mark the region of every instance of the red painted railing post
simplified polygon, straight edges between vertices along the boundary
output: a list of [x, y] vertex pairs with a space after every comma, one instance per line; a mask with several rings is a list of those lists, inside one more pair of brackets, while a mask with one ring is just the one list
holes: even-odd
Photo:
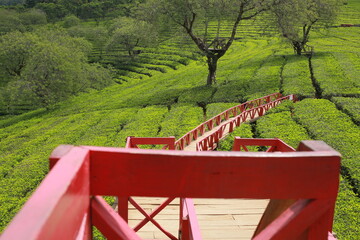
[[51, 170], [55, 165], [61, 157], [65, 156], [74, 146], [72, 145], [61, 145], [59, 146], [53, 150], [49, 158], [49, 169]]
[[125, 222], [128, 222], [128, 201], [129, 197], [119, 196], [118, 199], [118, 214], [123, 218]]

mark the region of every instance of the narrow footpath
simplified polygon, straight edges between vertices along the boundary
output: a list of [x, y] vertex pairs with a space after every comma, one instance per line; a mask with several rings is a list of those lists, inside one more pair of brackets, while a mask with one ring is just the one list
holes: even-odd
[[[251, 239], [254, 232], [267, 205], [269, 200], [235, 199], [194, 199], [195, 208], [202, 236], [204, 240], [211, 240], [220, 239], [224, 240], [247, 239]], [[176, 199], [155, 217], [155, 220], [165, 229], [175, 236], [178, 237], [179, 215], [179, 199]], [[143, 239], [170, 239], [151, 223], [147, 223], [138, 233]], [[165, 198], [134, 198], [147, 212], [151, 212], [155, 210], [157, 206], [166, 200]], [[229, 122], [233, 120], [233, 118], [223, 122], [218, 126], [207, 132], [185, 148], [184, 151], [196, 151], [196, 144], [212, 134]], [[137, 211], [134, 207], [129, 204], [129, 224], [132, 228], [144, 218], [142, 214]], [[224, 137], [229, 133], [229, 126], [225, 128]]]
[[[251, 239], [254, 232], [267, 205], [268, 200], [235, 199], [234, 199], [194, 199], [195, 207], [202, 235], [202, 238], [211, 240], [216, 239]], [[185, 148], [184, 151], [196, 151], [196, 144], [218, 130], [222, 126], [233, 120], [235, 118], [231, 118], [200, 137]], [[229, 133], [229, 126], [228, 124], [224, 131], [224, 139]], [[246, 121], [250, 121], [249, 117]]]

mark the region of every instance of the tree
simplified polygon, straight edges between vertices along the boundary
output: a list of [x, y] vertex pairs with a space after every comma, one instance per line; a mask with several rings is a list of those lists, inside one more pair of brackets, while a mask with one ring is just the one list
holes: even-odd
[[54, 22], [59, 20], [65, 17], [69, 12], [64, 6], [60, 4], [50, 3], [37, 3], [35, 7], [36, 8], [41, 10], [46, 13], [47, 17], [47, 20], [50, 22]]
[[24, 4], [24, 0], [0, 0], [0, 6], [3, 5], [8, 6], [12, 6], [20, 4]]
[[2, 79], [0, 91], [2, 95], [7, 95], [12, 96], [12, 101], [17, 100], [23, 100], [23, 96], [30, 96], [37, 101], [32, 103], [43, 106], [48, 106], [75, 94], [91, 88], [99, 89], [111, 83], [110, 71], [96, 64], [89, 64], [87, 58], [91, 48], [90, 43], [83, 39], [71, 37], [62, 30], [53, 30], [39, 29], [38, 31], [30, 33], [13, 32], [3, 36], [0, 39], [0, 72], [5, 72], [7, 76]]
[[338, 0], [286, 0], [271, 9], [275, 20], [275, 24], [282, 36], [288, 40], [293, 47], [296, 54], [299, 55], [306, 51], [306, 46], [309, 41], [309, 37], [312, 29], [314, 29], [315, 24], [321, 26], [325, 26], [331, 23], [335, 19], [338, 8]]
[[33, 27], [33, 25], [38, 25], [45, 24], [47, 23], [47, 19], [46, 14], [42, 11], [38, 9], [31, 9], [29, 10], [24, 12], [20, 14], [20, 18], [23, 25], [28, 27], [29, 28]]
[[75, 26], [69, 27], [67, 30], [70, 35], [74, 37], [80, 37], [84, 38], [90, 42], [92, 43], [93, 47], [92, 57], [91, 61], [100, 61], [102, 60], [106, 45], [109, 39], [109, 35], [108, 30], [106, 27], [102, 26], [95, 26], [97, 27], [82, 25], [77, 25]]
[[74, 15], [70, 15], [66, 16], [63, 20], [63, 24], [62, 24], [64, 28], [70, 28], [75, 26], [79, 26], [81, 22], [81, 20], [77, 17]]
[[79, 17], [83, 19], [89, 19], [91, 18], [96, 20], [94, 21], [99, 21], [100, 18], [104, 17], [104, 11], [102, 7], [102, 3], [100, 2], [88, 2], [90, 3], [81, 4], [83, 5], [79, 6], [78, 13]]
[[157, 39], [157, 32], [151, 24], [147, 22], [127, 17], [120, 17], [114, 21], [110, 30], [112, 34], [108, 43], [107, 46], [108, 49], [113, 49], [119, 46], [126, 50], [130, 56], [134, 56], [134, 49], [137, 47], [143, 47], [151, 45], [156, 43]]
[[0, 9], [0, 35], [3, 34], [13, 31], [17, 31], [16, 30], [20, 31], [24, 31], [25, 29], [21, 22], [19, 15], [16, 11], [12, 10]]
[[[141, 15], [149, 17], [151, 19], [157, 19], [161, 14], [182, 28], [205, 56], [207, 60], [208, 69], [207, 86], [216, 82], [216, 74], [218, 61], [228, 50], [231, 46], [236, 36], [238, 27], [241, 21], [252, 19], [279, 2], [281, 0], [169, 0], [149, 0], [144, 5]], [[219, 32], [223, 19], [232, 23], [232, 29], [228, 36], [219, 36]], [[212, 35], [208, 33], [208, 26], [211, 21], [217, 22], [217, 35]]]

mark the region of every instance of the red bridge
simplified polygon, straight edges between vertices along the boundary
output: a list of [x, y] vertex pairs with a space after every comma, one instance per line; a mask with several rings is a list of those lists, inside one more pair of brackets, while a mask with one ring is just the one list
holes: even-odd
[[[140, 239], [137, 232], [150, 221], [170, 239], [203, 239], [192, 198], [209, 199], [271, 199], [252, 235], [252, 239], [334, 239], [331, 232], [339, 181], [340, 161], [340, 154], [321, 141], [302, 141], [296, 151], [285, 143], [278, 139], [248, 139], [236, 138], [232, 152], [214, 152], [210, 151], [188, 152], [174, 149], [184, 149], [190, 142], [204, 134], [203, 127], [199, 126], [177, 142], [174, 138], [127, 138], [127, 148], [113, 148], [63, 145], [54, 150], [50, 159], [51, 171], [1, 236], [0, 239], [92, 239], [92, 226], [96, 226], [107, 239]], [[231, 114], [224, 113], [203, 125], [213, 129], [215, 122], [221, 130], [223, 124], [229, 125], [229, 131], [244, 119], [244, 115], [257, 109], [251, 118], [263, 115], [267, 109], [278, 104], [282, 96], [278, 95], [273, 99], [267, 97], [252, 106], [230, 110]], [[166, 206], [176, 198], [180, 199], [177, 225], [178, 235], [166, 230], [155, 218]], [[142, 208], [134, 196], [166, 198], [165, 202], [150, 213]], [[128, 201], [146, 217], [133, 228], [129, 227]], [[212, 149], [222, 136], [215, 132], [204, 138], [212, 138], [200, 150]], [[118, 200], [117, 211], [100, 196], [116, 196]], [[140, 145], [163, 145], [163, 150], [153, 150], [137, 149]], [[248, 146], [267, 146], [266, 152], [248, 152]], [[285, 99], [294, 99], [292, 95]]]

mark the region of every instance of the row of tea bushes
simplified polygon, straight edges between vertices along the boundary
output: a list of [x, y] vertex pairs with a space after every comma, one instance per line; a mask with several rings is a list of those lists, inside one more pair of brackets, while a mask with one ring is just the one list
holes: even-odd
[[282, 87], [285, 95], [294, 94], [301, 98], [306, 97], [315, 97], [315, 90], [312, 83], [310, 70], [309, 69], [309, 59], [305, 56], [286, 56], [286, 63], [284, 66], [282, 74]]
[[180, 104], [172, 106], [169, 112], [165, 116], [164, 121], [161, 122], [161, 129], [158, 136], [164, 137], [168, 137], [173, 136], [177, 139], [181, 137], [188, 132], [203, 122], [204, 118], [203, 112], [202, 108], [193, 106], [191, 105]]
[[360, 125], [360, 98], [353, 98], [339, 97], [335, 97], [331, 99], [336, 105], [337, 107], [343, 111], [352, 118], [354, 122], [358, 125]]
[[360, 190], [360, 150], [358, 146], [360, 146], [360, 128], [352, 121], [350, 117], [336, 108], [335, 104], [327, 100], [321, 99], [305, 99], [297, 104], [294, 113], [295, 120], [307, 129], [312, 138], [316, 139], [320, 139], [324, 141], [342, 154], [343, 157], [342, 164], [348, 171], [358, 191]]

